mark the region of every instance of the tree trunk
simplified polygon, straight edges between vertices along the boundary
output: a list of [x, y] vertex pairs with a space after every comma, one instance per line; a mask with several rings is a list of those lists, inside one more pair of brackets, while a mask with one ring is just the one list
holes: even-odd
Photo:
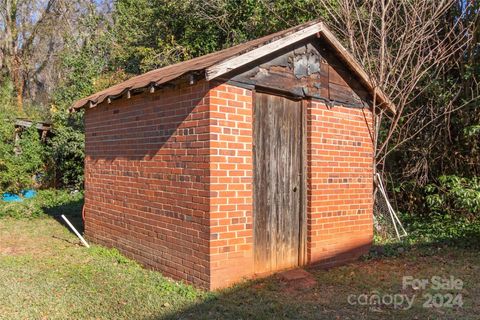
[[20, 116], [23, 112], [23, 85], [24, 83], [22, 75], [21, 68], [20, 58], [16, 55], [13, 59], [12, 64], [12, 81], [13, 83], [16, 96], [17, 109]]

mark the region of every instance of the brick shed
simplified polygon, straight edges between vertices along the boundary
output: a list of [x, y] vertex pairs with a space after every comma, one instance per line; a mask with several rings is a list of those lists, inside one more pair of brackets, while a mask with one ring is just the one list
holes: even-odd
[[86, 151], [85, 170], [85, 234], [93, 242], [117, 248], [126, 255], [168, 276], [208, 289], [224, 287], [242, 279], [312, 263], [331, 266], [351, 261], [367, 250], [372, 241], [373, 181], [373, 113], [387, 110], [395, 112], [393, 104], [380, 90], [374, 90], [366, 74], [321, 21], [314, 21], [224, 50], [146, 73], [76, 102], [72, 110], [85, 108]]

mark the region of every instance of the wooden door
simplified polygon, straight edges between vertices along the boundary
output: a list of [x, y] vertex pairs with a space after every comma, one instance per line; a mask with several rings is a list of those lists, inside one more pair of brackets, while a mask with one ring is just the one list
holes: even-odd
[[284, 97], [256, 92], [255, 97], [254, 126], [254, 235], [255, 273], [267, 273], [277, 270], [294, 267], [299, 264], [299, 259], [302, 230], [301, 225], [301, 215], [303, 194], [302, 133], [302, 102]]

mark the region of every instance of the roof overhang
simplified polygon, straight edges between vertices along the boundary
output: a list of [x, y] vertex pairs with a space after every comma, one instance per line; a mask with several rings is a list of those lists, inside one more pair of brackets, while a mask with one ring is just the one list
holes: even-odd
[[105, 100], [109, 102], [113, 99], [126, 95], [130, 98], [130, 91], [163, 85], [191, 72], [204, 72], [207, 81], [214, 80], [232, 71], [288, 46], [313, 36], [325, 39], [338, 57], [358, 79], [371, 95], [376, 106], [396, 114], [395, 106], [388, 97], [375, 83], [362, 67], [339, 41], [322, 21], [314, 21], [295, 27], [217, 52], [180, 63], [155, 70], [139, 76], [134, 77], [124, 82], [77, 101], [69, 110], [72, 111], [86, 107], [94, 107]]
[[262, 46], [243, 54], [226, 60], [213, 65], [206, 69], [206, 79], [209, 81], [219, 77], [276, 51], [314, 35], [324, 38], [331, 46], [337, 55], [358, 78], [362, 84], [375, 98], [376, 105], [386, 108], [395, 114], [396, 110], [395, 106], [384, 92], [373, 84], [374, 83], [362, 67], [338, 40], [323, 22], [319, 22], [315, 24]]

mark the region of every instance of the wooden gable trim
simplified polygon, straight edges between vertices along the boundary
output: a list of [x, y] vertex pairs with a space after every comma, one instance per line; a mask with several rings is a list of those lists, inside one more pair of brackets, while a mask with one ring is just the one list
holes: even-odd
[[322, 28], [321, 34], [327, 41], [332, 47], [342, 61], [356, 74], [363, 85], [370, 91], [372, 95], [376, 96], [377, 102], [379, 105], [385, 107], [389, 110], [395, 114], [396, 113], [396, 109], [394, 105], [390, 100], [384, 93], [384, 92], [377, 87], [374, 87], [370, 78], [363, 68], [354, 58], [350, 53], [338, 40], [329, 29], [325, 24]]
[[247, 64], [271, 53], [309, 37], [321, 31], [324, 23], [320, 22], [274, 41], [243, 54], [218, 63], [206, 69], [206, 79], [209, 81]]
[[396, 110], [395, 106], [380, 88], [374, 86], [369, 76], [362, 67], [338, 40], [323, 22], [318, 23], [257, 48], [241, 55], [222, 61], [207, 68], [205, 72], [207, 81], [217, 78], [231, 71], [241, 67], [249, 63], [304, 39], [316, 34], [324, 37], [334, 50], [339, 57], [356, 76], [369, 92], [376, 98], [377, 104], [395, 114]]

